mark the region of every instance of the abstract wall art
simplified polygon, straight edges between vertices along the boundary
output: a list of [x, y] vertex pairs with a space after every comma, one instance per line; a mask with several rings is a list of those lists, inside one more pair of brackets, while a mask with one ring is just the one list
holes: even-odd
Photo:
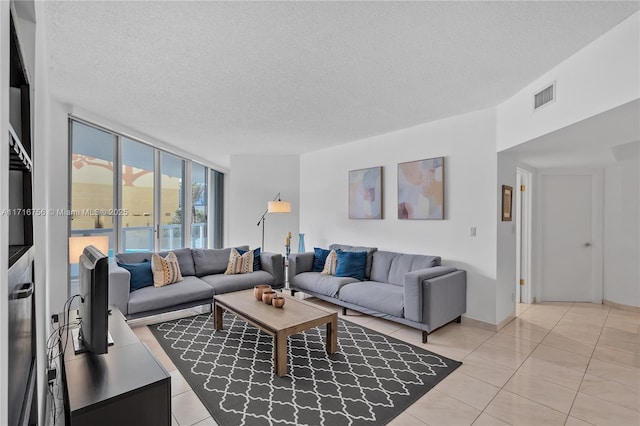
[[398, 219], [444, 219], [444, 157], [438, 157], [429, 159], [407, 162], [398, 164]]
[[382, 219], [382, 167], [374, 167], [364, 169], [349, 171], [349, 219]]

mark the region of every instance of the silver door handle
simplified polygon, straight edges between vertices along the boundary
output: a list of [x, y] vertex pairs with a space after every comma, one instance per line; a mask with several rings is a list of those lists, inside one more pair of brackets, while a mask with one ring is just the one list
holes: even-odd
[[593, 245], [589, 242], [586, 242], [584, 245], [584, 247], [590, 247]]

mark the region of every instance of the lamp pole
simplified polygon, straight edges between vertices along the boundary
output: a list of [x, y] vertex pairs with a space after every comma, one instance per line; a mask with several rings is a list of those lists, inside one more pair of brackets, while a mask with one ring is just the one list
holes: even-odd
[[[274, 200], [275, 201], [279, 202], [275, 204], [286, 204], [285, 211], [281, 208], [275, 207], [271, 212], [277, 213], [281, 213], [290, 212], [290, 204], [287, 202], [283, 202], [280, 198], [281, 193], [279, 191], [269, 204], [273, 204]], [[261, 251], [264, 251], [264, 224], [266, 216], [270, 211], [270, 207], [269, 205], [263, 214], [257, 224], [257, 226], [262, 225], [262, 227]]]

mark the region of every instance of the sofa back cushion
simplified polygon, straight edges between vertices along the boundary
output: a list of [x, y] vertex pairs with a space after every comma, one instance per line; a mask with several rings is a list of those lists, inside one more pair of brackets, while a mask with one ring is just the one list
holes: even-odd
[[329, 250], [340, 250], [348, 252], [360, 252], [364, 251], [367, 252], [367, 257], [365, 271], [365, 278], [368, 279], [371, 277], [372, 266], [373, 260], [373, 255], [378, 249], [374, 247], [368, 247], [354, 246], [338, 244], [333, 244], [329, 246]]
[[129, 271], [130, 275], [130, 292], [149, 286], [153, 286], [153, 275], [150, 262], [146, 260], [139, 263], [125, 263], [117, 262], [117, 265]]
[[[231, 248], [224, 248], [222, 249], [193, 249], [192, 252], [195, 269], [195, 275], [199, 277], [215, 274], [220, 274], [225, 272], [229, 263]], [[244, 251], [249, 251], [249, 246], [245, 246], [235, 247]]]
[[311, 272], [321, 272], [324, 270], [327, 257], [330, 255], [331, 250], [314, 247], [314, 261], [313, 266]]
[[367, 252], [363, 251], [359, 252], [337, 251], [337, 265], [334, 276], [339, 277], [352, 277], [361, 281], [365, 280], [365, 275]]
[[385, 282], [401, 286], [403, 285], [405, 273], [428, 268], [440, 265], [441, 260], [440, 256], [417, 255], [383, 251], [376, 251], [373, 255], [373, 262], [371, 272], [371, 281]]
[[[173, 252], [177, 256], [180, 271], [183, 276], [191, 276], [196, 275], [194, 260], [192, 256], [192, 250], [189, 248], [182, 248], [169, 251], [158, 252], [161, 257], [165, 258], [169, 252]], [[116, 261], [123, 263], [140, 263], [146, 260], [151, 261], [152, 252], [135, 252], [133, 253], [120, 253], [116, 255]], [[228, 261], [228, 253], [227, 255], [227, 263]]]

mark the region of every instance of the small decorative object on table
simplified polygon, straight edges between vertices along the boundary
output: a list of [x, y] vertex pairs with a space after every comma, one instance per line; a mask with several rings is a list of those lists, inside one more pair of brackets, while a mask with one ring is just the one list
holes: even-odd
[[276, 292], [272, 290], [264, 290], [262, 296], [262, 301], [267, 304], [271, 305], [272, 303], [273, 298], [276, 296]]
[[305, 241], [304, 237], [305, 235], [304, 233], [300, 233], [299, 236], [299, 240], [298, 253], [303, 253], [306, 251], [305, 248]]
[[291, 232], [288, 232], [285, 238], [285, 243], [286, 255], [287, 260], [290, 254], [290, 246], [291, 236]]
[[271, 286], [266, 284], [264, 285], [256, 285], [254, 288], [254, 296], [255, 296], [257, 300], [261, 301], [262, 300], [262, 296], [264, 291], [271, 290]]
[[284, 306], [285, 302], [285, 298], [281, 296], [277, 296], [272, 298], [272, 305], [276, 308], [281, 308]]

